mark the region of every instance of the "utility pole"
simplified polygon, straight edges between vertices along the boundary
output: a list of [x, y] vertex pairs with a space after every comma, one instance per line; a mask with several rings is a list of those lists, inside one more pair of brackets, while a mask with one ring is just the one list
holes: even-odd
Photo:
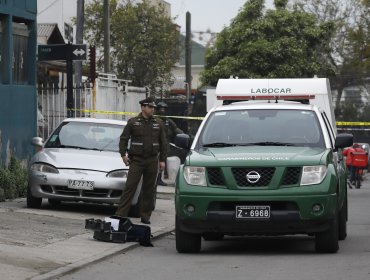
[[105, 73], [109, 73], [111, 71], [110, 64], [110, 23], [109, 4], [109, 0], [104, 0], [104, 71]]
[[[188, 104], [187, 109], [187, 114], [190, 115], [192, 110], [191, 97], [192, 82], [191, 67], [191, 54], [192, 50], [191, 39], [191, 16], [190, 12], [186, 12], [186, 27], [185, 48], [185, 71], [186, 99]], [[187, 127], [188, 131], [186, 132], [190, 133], [191, 129], [191, 123], [189, 120], [188, 123]]]
[[185, 80], [186, 86], [186, 95], [188, 104], [190, 104], [191, 92], [191, 84], [192, 80], [191, 71], [191, 54], [192, 50], [191, 41], [191, 16], [190, 12], [186, 12], [186, 28], [185, 49], [185, 70], [186, 82]]
[[71, 118], [75, 116], [74, 112], [74, 108], [73, 87], [73, 70], [72, 49], [72, 45], [69, 41], [66, 46], [66, 50], [67, 50], [66, 54], [67, 74], [67, 101], [66, 99], [67, 105], [67, 118]]
[[[76, 44], [83, 44], [83, 40], [84, 18], [84, 0], [77, 0], [77, 12], [76, 33]], [[81, 109], [81, 89], [80, 91], [82, 84], [82, 61], [75, 61], [75, 71], [76, 93], [76, 109]], [[75, 115], [80, 116], [82, 115], [81, 111], [77, 111]]]

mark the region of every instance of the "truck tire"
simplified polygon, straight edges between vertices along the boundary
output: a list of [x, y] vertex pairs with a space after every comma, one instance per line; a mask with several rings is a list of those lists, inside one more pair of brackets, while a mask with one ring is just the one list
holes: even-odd
[[49, 198], [48, 201], [48, 203], [52, 206], [57, 206], [61, 205], [61, 200], [58, 200]]
[[26, 197], [27, 203], [27, 208], [34, 208], [38, 209], [41, 208], [42, 200], [42, 198], [38, 198], [33, 196], [32, 195], [29, 184], [27, 187], [27, 199]]
[[201, 247], [201, 235], [199, 234], [194, 234], [185, 232], [181, 230], [180, 229], [176, 221], [175, 229], [176, 243], [176, 249], [178, 253], [197, 253], [200, 251]]
[[337, 252], [339, 248], [338, 235], [338, 214], [336, 214], [332, 220], [330, 222], [329, 228], [325, 231], [316, 233], [315, 242], [315, 246], [316, 252], [321, 253], [335, 253]]
[[224, 236], [224, 234], [215, 232], [207, 232], [202, 235], [204, 240], [209, 241], [218, 241], [223, 240]]
[[345, 240], [347, 236], [347, 226], [348, 208], [348, 200], [347, 195], [346, 195], [342, 208], [339, 212], [338, 217], [338, 239], [341, 240]]

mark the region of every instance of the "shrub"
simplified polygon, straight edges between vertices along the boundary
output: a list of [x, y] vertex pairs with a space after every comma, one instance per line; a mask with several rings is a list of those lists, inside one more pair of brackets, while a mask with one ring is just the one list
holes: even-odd
[[11, 158], [10, 164], [9, 164], [8, 168], [4, 167], [0, 167], [0, 201], [4, 201], [6, 199], [13, 199], [19, 197], [23, 197], [26, 195], [27, 187], [27, 170], [21, 166], [20, 161], [15, 158]]

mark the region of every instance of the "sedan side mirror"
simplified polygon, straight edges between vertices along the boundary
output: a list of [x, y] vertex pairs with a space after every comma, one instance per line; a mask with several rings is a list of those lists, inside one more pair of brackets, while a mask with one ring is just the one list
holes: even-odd
[[191, 137], [187, 134], [177, 134], [174, 140], [174, 144], [179, 147], [186, 149], [190, 149], [191, 143]]
[[41, 148], [42, 148], [43, 144], [43, 139], [40, 137], [33, 137], [31, 141], [31, 144], [36, 147]]

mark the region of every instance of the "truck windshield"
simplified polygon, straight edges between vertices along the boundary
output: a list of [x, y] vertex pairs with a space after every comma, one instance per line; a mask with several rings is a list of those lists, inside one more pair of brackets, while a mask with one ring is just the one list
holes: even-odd
[[259, 109], [257, 110], [246, 110], [224, 111], [215, 112], [209, 117], [200, 137], [199, 143], [201, 147], [219, 147], [242, 146], [303, 146], [324, 148], [325, 146], [323, 137], [319, 122], [315, 112], [307, 110], [268, 109], [264, 110]]

